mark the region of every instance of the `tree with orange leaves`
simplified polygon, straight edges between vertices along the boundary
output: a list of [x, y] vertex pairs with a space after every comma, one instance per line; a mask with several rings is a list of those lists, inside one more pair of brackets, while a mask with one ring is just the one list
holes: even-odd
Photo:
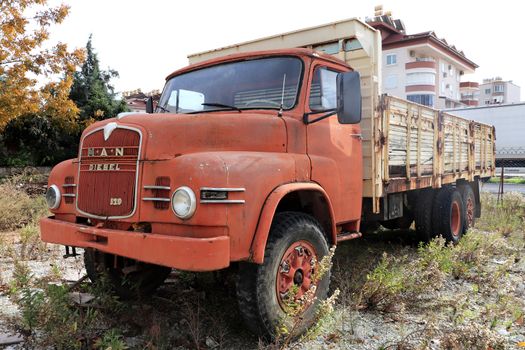
[[[43, 113], [62, 119], [67, 123], [75, 121], [79, 110], [69, 96], [73, 80], [73, 74], [84, 58], [84, 50], [76, 50], [70, 51], [65, 44], [59, 43], [50, 48], [43, 48], [43, 44], [49, 39], [49, 29], [52, 25], [61, 23], [69, 13], [69, 7], [65, 5], [52, 8], [47, 6], [47, 0], [1, 0], [0, 5], [0, 132], [9, 121], [20, 116], [35, 113]], [[37, 83], [46, 80], [43, 86], [37, 87]]]

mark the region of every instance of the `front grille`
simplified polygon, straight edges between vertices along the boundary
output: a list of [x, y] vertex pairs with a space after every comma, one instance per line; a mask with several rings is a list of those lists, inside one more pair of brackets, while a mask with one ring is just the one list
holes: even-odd
[[125, 217], [133, 214], [135, 203], [137, 171], [140, 145], [140, 134], [134, 130], [123, 128], [116, 128], [111, 134], [108, 139], [104, 140], [104, 129], [93, 132], [85, 137], [81, 146], [79, 175], [77, 191], [77, 208], [84, 213], [100, 217]]

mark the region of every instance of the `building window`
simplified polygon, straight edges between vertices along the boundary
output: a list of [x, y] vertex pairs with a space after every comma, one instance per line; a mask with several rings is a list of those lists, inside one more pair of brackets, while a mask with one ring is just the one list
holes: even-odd
[[485, 89], [485, 94], [491, 94], [491, 89], [489, 88], [490, 89]]
[[496, 85], [494, 85], [494, 92], [498, 93], [499, 92], [503, 92], [504, 90], [504, 86], [500, 84]]
[[435, 75], [434, 73], [430, 73], [424, 72], [426, 73], [408, 73], [407, 76], [406, 86], [413, 85], [435, 85]]
[[408, 95], [407, 98], [409, 101], [413, 102], [427, 106], [433, 107], [434, 105], [434, 95], [430, 94], [418, 94], [414, 95]]
[[398, 83], [398, 75], [393, 74], [387, 76], [385, 82], [385, 88], [388, 89], [393, 89], [397, 87]]
[[445, 81], [441, 81], [441, 87], [440, 91], [441, 95], [444, 95], [445, 93], [446, 88], [446, 84]]
[[445, 73], [447, 69], [446, 64], [447, 63], [442, 62], [441, 65], [441, 72]]
[[397, 55], [395, 54], [388, 54], [387, 56], [386, 54], [386, 59], [387, 65], [395, 65], [397, 62]]

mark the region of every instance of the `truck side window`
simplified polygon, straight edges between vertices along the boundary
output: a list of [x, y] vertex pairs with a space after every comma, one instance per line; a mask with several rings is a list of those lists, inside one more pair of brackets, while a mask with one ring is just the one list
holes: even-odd
[[318, 67], [314, 72], [310, 93], [309, 106], [312, 111], [319, 111], [336, 108], [337, 105], [336, 100], [336, 79], [338, 72], [331, 70], [326, 67]]

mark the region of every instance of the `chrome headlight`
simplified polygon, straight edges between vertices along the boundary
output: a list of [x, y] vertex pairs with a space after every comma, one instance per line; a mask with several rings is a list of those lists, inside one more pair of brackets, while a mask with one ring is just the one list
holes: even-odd
[[171, 202], [172, 206], [172, 209], [176, 216], [182, 219], [189, 219], [194, 214], [196, 207], [196, 198], [194, 193], [190, 187], [183, 186], [176, 189], [173, 194]]
[[61, 195], [59, 188], [55, 185], [51, 185], [47, 190], [45, 195], [47, 204], [50, 209], [56, 209], [60, 205]]

